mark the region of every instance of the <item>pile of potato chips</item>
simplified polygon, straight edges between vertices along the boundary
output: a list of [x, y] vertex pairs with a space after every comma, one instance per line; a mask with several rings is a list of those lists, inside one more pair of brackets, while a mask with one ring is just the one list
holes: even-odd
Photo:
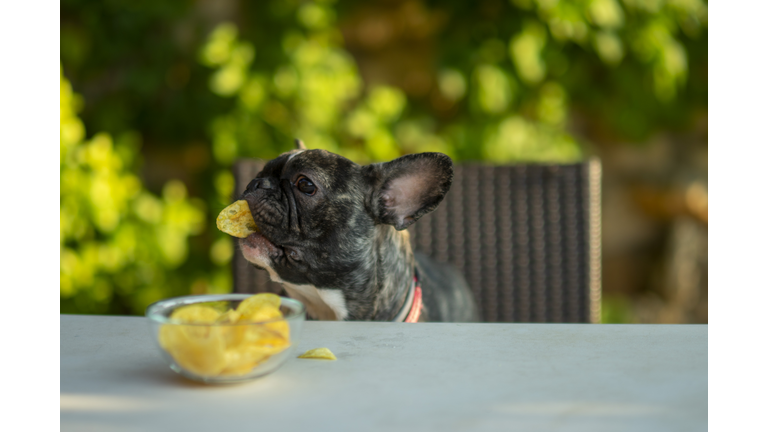
[[183, 368], [202, 377], [247, 375], [252, 369], [290, 346], [290, 329], [280, 310], [280, 297], [274, 294], [263, 293], [255, 295], [241, 302], [235, 310], [231, 309], [223, 312], [212, 306], [204, 305], [190, 305], [177, 308], [169, 318], [179, 324], [163, 324], [159, 332], [159, 344]]

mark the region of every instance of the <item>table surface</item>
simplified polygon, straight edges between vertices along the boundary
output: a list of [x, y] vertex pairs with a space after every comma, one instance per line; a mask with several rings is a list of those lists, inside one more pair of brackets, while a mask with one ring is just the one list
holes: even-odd
[[[247, 383], [224, 385], [202, 385], [183, 378], [165, 365], [151, 337], [147, 319], [139, 317], [60, 315], [60, 423], [62, 431], [232, 431], [236, 430], [307, 431], [416, 431], [707, 431], [707, 325], [485, 324], [429, 323], [306, 322], [293, 358], [272, 374]], [[315, 347], [328, 347], [337, 355], [338, 361], [296, 359], [296, 354]]]

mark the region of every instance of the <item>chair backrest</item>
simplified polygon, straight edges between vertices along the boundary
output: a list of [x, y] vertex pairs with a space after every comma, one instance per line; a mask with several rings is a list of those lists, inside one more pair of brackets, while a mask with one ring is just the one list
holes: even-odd
[[[592, 159], [581, 163], [564, 165], [527, 165], [495, 166], [475, 164], [456, 164], [454, 182], [445, 199], [434, 212], [425, 216], [409, 228], [414, 248], [440, 261], [451, 263], [464, 274], [478, 302], [483, 320], [489, 322], [599, 322], [600, 312], [601, 282], [600, 188], [601, 166], [598, 160]], [[237, 252], [233, 264], [235, 292], [280, 292], [280, 285], [270, 282], [267, 273], [249, 265]], [[234, 166], [237, 193], [241, 192], [263, 166], [263, 160], [240, 160]]]

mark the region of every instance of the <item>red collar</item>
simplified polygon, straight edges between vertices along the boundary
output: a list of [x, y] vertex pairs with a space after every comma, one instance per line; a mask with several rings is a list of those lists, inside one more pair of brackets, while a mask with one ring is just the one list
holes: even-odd
[[420, 283], [415, 272], [414, 273], [414, 290], [413, 299], [410, 311], [404, 322], [409, 323], [414, 323], [418, 322], [423, 307], [422, 298], [422, 292], [421, 288]]

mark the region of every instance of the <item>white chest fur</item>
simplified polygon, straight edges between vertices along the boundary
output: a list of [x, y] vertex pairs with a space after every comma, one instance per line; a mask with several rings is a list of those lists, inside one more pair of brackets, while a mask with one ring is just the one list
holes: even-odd
[[290, 297], [294, 298], [302, 302], [306, 306], [308, 315], [319, 320], [344, 320], [348, 315], [345, 300], [341, 290], [316, 288], [314, 285], [295, 285], [283, 281], [283, 285]]

